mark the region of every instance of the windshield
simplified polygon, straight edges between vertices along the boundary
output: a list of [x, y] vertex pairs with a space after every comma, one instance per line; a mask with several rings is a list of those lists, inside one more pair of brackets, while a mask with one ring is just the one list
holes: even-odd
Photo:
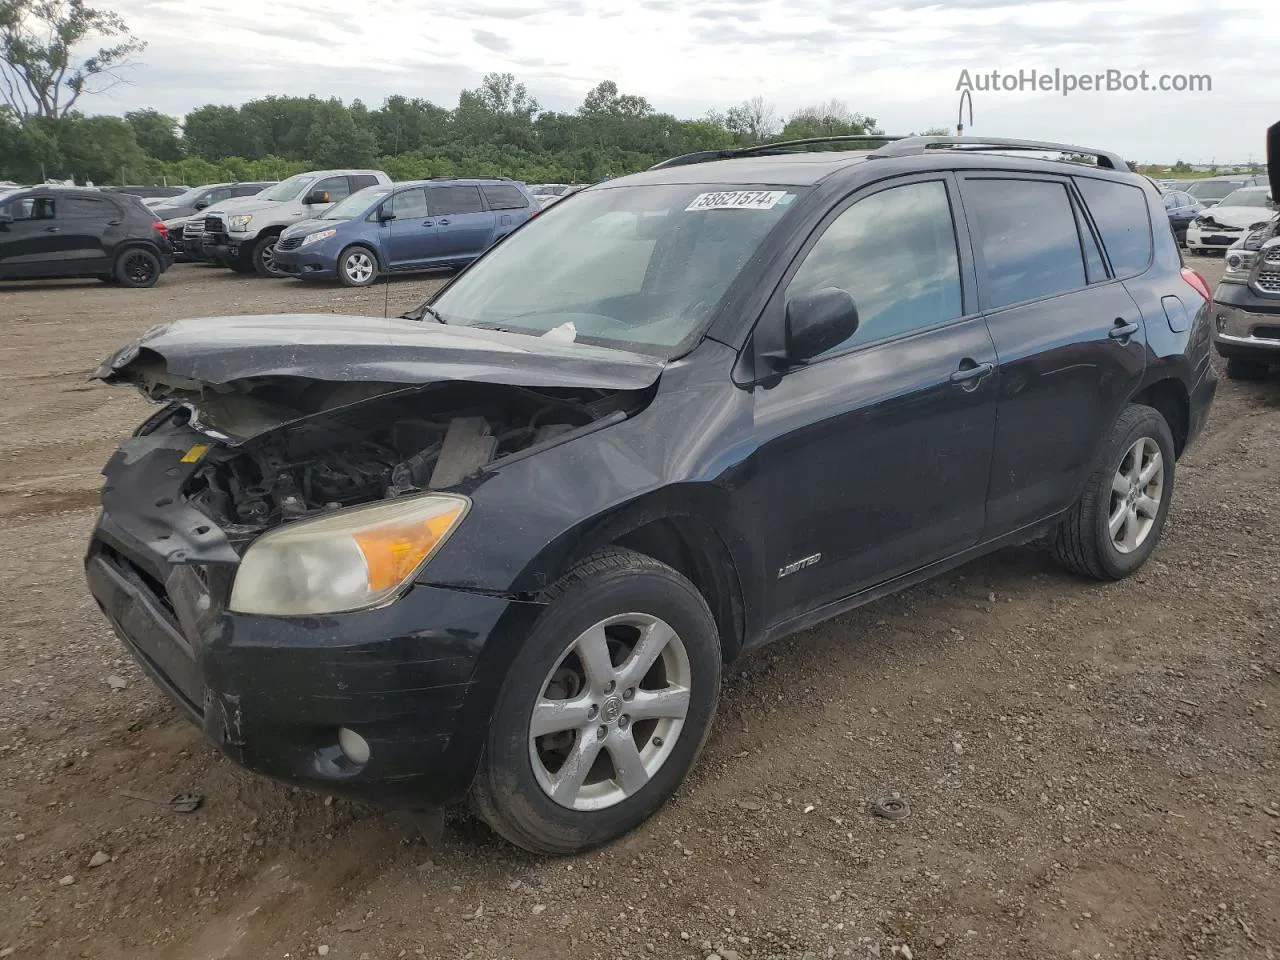
[[748, 186], [646, 185], [593, 190], [578, 194], [568, 204], [557, 204], [511, 236], [444, 290], [431, 305], [445, 322], [539, 335], [559, 327], [554, 335], [661, 356], [675, 356], [675, 348], [699, 330], [730, 285], [803, 190]]
[[176, 196], [170, 197], [159, 198], [156, 204], [164, 206], [176, 206], [193, 204], [201, 195], [210, 188], [207, 186], [196, 187], [191, 188]]
[[257, 199], [270, 201], [285, 202], [296, 199], [313, 179], [312, 175], [298, 174], [285, 180], [256, 195]]
[[1221, 205], [1226, 206], [1255, 207], [1264, 208], [1268, 207], [1267, 196], [1267, 190], [1251, 188], [1238, 190], [1226, 196]]
[[1202, 181], [1193, 184], [1187, 189], [1188, 193], [1200, 200], [1220, 200], [1244, 185], [1241, 181]]
[[328, 220], [348, 220], [361, 215], [375, 202], [390, 192], [389, 188], [383, 187], [366, 187], [352, 194], [332, 207], [317, 219]]

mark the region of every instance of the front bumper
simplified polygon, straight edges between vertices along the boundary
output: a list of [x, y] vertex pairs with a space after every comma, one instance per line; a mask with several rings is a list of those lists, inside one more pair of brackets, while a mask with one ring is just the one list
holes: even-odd
[[275, 263], [278, 269], [288, 275], [302, 279], [337, 279], [337, 252], [329, 253], [325, 250], [306, 247], [289, 250], [280, 250], [278, 244], [275, 253]]
[[1214, 292], [1212, 338], [1222, 356], [1236, 354], [1264, 352], [1274, 353], [1280, 358], [1280, 298], [1264, 298], [1255, 293], [1248, 285], [1239, 283], [1222, 283]]
[[1187, 227], [1186, 236], [1186, 244], [1188, 248], [1199, 249], [1219, 249], [1224, 250], [1245, 235], [1245, 230], [1238, 228], [1207, 228], [1198, 226], [1193, 222]]
[[[541, 604], [417, 583], [395, 602], [367, 611], [310, 617], [268, 617], [230, 613], [225, 605], [236, 567], [230, 545], [206, 520], [192, 529], [191, 509], [178, 502], [166, 519], [160, 503], [178, 493], [191, 472], [179, 459], [192, 442], [192, 431], [177, 431], [172, 441], [146, 438], [108, 464], [103, 507], [85, 559], [89, 589], [121, 641], [142, 668], [219, 749], [248, 769], [297, 785], [404, 809], [433, 807], [461, 800], [474, 777], [502, 676], [502, 664], [531, 628]], [[354, 729], [371, 747], [366, 762], [350, 759], [338, 745], [338, 728]]]

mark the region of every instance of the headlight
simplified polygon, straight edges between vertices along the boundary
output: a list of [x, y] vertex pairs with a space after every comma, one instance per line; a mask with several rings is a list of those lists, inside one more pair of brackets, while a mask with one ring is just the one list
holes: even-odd
[[312, 233], [305, 236], [302, 241], [301, 246], [306, 246], [319, 241], [330, 238], [336, 234], [336, 229], [329, 229]]
[[230, 229], [234, 231], [244, 231], [253, 218], [252, 215], [242, 214], [240, 215], [233, 215], [229, 217], [228, 221]]
[[470, 508], [469, 498], [450, 494], [429, 494], [344, 509], [324, 516], [283, 526], [260, 536], [247, 550], [235, 575], [229, 606], [234, 612], [284, 616], [332, 613], [372, 607], [392, 598], [448, 539]]
[[1230, 283], [1247, 283], [1257, 257], [1257, 252], [1243, 249], [1243, 242], [1239, 241], [1227, 250], [1224, 262], [1224, 270], [1222, 281]]

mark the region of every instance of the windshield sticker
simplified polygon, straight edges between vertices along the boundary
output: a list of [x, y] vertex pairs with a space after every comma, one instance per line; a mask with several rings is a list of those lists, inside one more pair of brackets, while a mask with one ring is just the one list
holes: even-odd
[[691, 211], [731, 209], [768, 210], [779, 204], [784, 198], [790, 196], [784, 191], [745, 191], [712, 192], [700, 194], [685, 208], [686, 212]]

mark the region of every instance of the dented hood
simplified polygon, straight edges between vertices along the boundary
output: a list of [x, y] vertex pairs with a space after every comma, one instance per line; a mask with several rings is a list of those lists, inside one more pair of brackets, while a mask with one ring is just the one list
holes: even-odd
[[324, 382], [375, 383], [411, 386], [454, 380], [538, 387], [634, 390], [652, 386], [665, 366], [659, 359], [619, 350], [540, 337], [406, 319], [302, 314], [197, 318], [158, 326], [116, 351], [91, 376], [105, 381], [134, 383], [153, 395], [158, 385], [185, 390], [234, 390], [238, 382], [277, 378], [297, 378]]

